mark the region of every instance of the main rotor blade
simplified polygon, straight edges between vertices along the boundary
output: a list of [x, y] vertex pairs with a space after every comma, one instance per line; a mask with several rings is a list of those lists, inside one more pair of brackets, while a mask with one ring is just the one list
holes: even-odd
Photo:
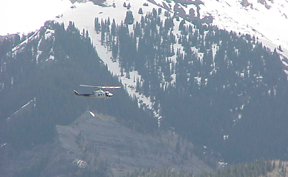
[[87, 85], [81, 85], [79, 86], [86, 87], [91, 87], [95, 88], [97, 86]]
[[101, 86], [100, 88], [108, 89], [111, 88], [122, 88], [119, 86]]
[[99, 86], [85, 85], [81, 85], [79, 86], [86, 87], [99, 88], [107, 89], [112, 88], [122, 88], [119, 86]]

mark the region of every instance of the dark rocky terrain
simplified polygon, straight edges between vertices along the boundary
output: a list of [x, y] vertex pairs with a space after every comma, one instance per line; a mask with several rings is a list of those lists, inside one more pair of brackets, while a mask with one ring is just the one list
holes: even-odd
[[189, 159], [185, 159], [172, 148], [162, 141], [149, 135], [141, 134], [116, 122], [114, 117], [86, 111], [81, 116], [68, 126], [56, 125], [56, 138], [51, 142], [33, 147], [31, 149], [23, 150], [16, 154], [9, 152], [15, 152], [15, 149], [11, 149], [9, 143], [0, 148], [1, 160], [0, 172], [5, 176], [29, 175], [37, 173], [41, 176], [80, 176], [90, 171], [94, 174], [109, 174], [109, 176], [119, 176], [136, 169], [147, 168], [174, 168], [177, 170], [184, 169], [197, 174], [211, 169], [195, 156]]

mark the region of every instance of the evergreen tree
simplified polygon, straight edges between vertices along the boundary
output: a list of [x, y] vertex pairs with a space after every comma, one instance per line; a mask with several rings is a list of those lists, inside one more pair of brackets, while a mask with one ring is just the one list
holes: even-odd
[[124, 22], [124, 23], [129, 25], [132, 24], [133, 24], [134, 20], [134, 19], [132, 11], [128, 11], [126, 12], [126, 16]]
[[139, 8], [138, 13], [139, 14], [143, 14], [143, 12], [142, 8]]

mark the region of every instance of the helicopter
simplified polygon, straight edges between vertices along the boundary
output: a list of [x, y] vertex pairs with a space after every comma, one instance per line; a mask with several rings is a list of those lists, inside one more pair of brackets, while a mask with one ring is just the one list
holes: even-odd
[[102, 90], [103, 89], [118, 88], [122, 88], [119, 86], [100, 86], [84, 85], [79, 85], [83, 87], [97, 88], [99, 89], [94, 91], [90, 94], [81, 94], [79, 93], [75, 90], [74, 89], [74, 94], [77, 96], [89, 97], [98, 98], [111, 98], [113, 96], [113, 92], [112, 94], [111, 92]]

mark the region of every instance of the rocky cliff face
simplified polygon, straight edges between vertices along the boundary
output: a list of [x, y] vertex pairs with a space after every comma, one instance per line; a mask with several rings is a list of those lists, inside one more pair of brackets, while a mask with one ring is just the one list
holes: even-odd
[[58, 139], [59, 145], [65, 149], [67, 153], [66, 157], [71, 159], [70, 161], [75, 163], [75, 160], [80, 159], [86, 162], [88, 167], [98, 167], [100, 161], [105, 161], [114, 175], [121, 174], [128, 170], [133, 170], [139, 168], [161, 168], [172, 167], [178, 169], [184, 169], [199, 173], [206, 168], [197, 165], [201, 162], [194, 163], [198, 160], [196, 158], [186, 163], [177, 153], [160, 141], [157, 140], [149, 135], [140, 134], [117, 123], [111, 117], [95, 114], [92, 112], [87, 111], [79, 118], [69, 126], [57, 126]]
[[167, 168], [184, 169], [198, 174], [210, 168], [195, 157], [185, 160], [181, 155], [161, 141], [154, 138], [150, 135], [144, 135], [139, 133], [134, 130], [129, 129], [115, 122], [113, 117], [106, 116], [87, 111], [69, 126], [56, 126], [56, 137], [53, 142], [35, 147], [28, 150], [16, 153], [6, 145], [0, 148], [1, 154], [1, 171], [7, 176], [13, 176], [16, 174], [37, 174], [39, 176], [61, 176], [82, 175], [87, 174], [87, 171], [94, 174], [104, 174], [110, 176], [120, 176], [131, 170], [146, 168]]

